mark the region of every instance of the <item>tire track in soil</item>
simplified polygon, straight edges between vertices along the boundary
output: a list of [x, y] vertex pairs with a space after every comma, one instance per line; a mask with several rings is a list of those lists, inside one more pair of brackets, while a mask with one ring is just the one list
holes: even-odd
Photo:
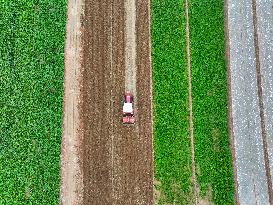
[[260, 52], [259, 43], [257, 23], [257, 9], [256, 0], [252, 0], [253, 23], [254, 37], [255, 56], [256, 60], [256, 71], [257, 81], [258, 93], [260, 116], [261, 129], [262, 133], [263, 149], [264, 154], [265, 170], [266, 175], [267, 179], [268, 188], [269, 202], [271, 204], [273, 204], [272, 180], [272, 176], [271, 176], [269, 160], [268, 149], [268, 139], [267, 141], [268, 136], [265, 125], [264, 104], [262, 82], [261, 68], [260, 57]]
[[125, 0], [125, 52], [125, 89], [130, 91], [133, 95], [137, 97], [136, 88], [136, 26], [136, 10], [135, 6], [136, 1], [134, 0]]
[[[138, 115], [139, 125], [139, 132], [136, 131], [136, 126], [125, 126], [121, 124], [122, 98], [124, 94], [125, 86], [125, 16], [124, 1], [120, 0], [113, 0], [113, 11], [107, 0], [99, 1], [91, 0], [86, 2], [85, 19], [85, 35], [84, 58], [84, 85], [83, 89], [84, 97], [83, 115], [85, 120], [84, 123], [84, 183], [85, 187], [84, 194], [84, 204], [152, 204], [153, 196], [153, 171], [152, 152], [150, 84], [151, 82], [150, 75], [151, 69], [149, 55], [149, 46], [148, 1], [138, 2], [136, 6], [137, 12], [137, 27], [137, 56], [136, 61], [137, 67], [137, 71]], [[111, 11], [113, 21], [111, 22]], [[111, 58], [112, 60], [112, 70], [111, 67]], [[113, 37], [110, 36], [112, 31]], [[113, 55], [108, 55], [112, 52]], [[111, 23], [113, 26], [111, 30]]]

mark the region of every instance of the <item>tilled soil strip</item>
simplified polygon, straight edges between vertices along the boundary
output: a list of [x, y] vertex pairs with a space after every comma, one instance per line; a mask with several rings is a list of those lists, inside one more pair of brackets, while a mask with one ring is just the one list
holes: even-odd
[[196, 205], [198, 204], [198, 200], [197, 198], [198, 196], [196, 176], [195, 169], [194, 150], [194, 141], [193, 122], [192, 103], [192, 90], [191, 75], [190, 56], [190, 43], [189, 24], [189, 20], [188, 9], [189, 11], [188, 4], [188, 0], [186, 0], [186, 31], [187, 57], [187, 63], [188, 81], [188, 85], [189, 105], [189, 114], [190, 114], [189, 118], [189, 122], [190, 128], [189, 126], [190, 136], [191, 151], [192, 169], [192, 180], [194, 192], [194, 200]]
[[82, 90], [84, 99], [83, 104], [82, 115], [84, 119], [84, 127], [83, 160], [84, 191], [83, 204], [112, 204], [112, 156], [112, 121], [111, 90], [113, 86], [111, 75], [111, 40], [110, 36], [111, 32], [111, 7], [108, 0], [87, 0], [85, 4], [84, 31], [84, 54], [83, 59], [84, 75], [83, 86]]
[[136, 176], [136, 179], [139, 183], [139, 191], [141, 198], [138, 199], [136, 204], [140, 204], [147, 205], [153, 204], [153, 166], [152, 143], [152, 117], [151, 112], [152, 108], [151, 99], [152, 94], [151, 91], [152, 77], [151, 79], [152, 70], [151, 66], [150, 33], [150, 15], [150, 0], [136, 0], [136, 28], [137, 56], [136, 60], [137, 68], [137, 93], [138, 97], [137, 106], [138, 123], [139, 131], [137, 147], [138, 164], [136, 172], [142, 173]]
[[138, 119], [139, 133], [134, 126], [124, 126], [121, 122], [122, 100], [125, 89], [125, 8], [124, 1], [120, 0], [112, 0], [113, 8], [107, 0], [99, 1], [91, 0], [93, 1], [86, 1], [85, 22], [84, 69], [85, 67], [83, 88], [84, 98], [83, 114], [84, 118], [84, 183], [85, 187], [84, 194], [84, 204], [152, 204], [153, 190], [152, 180], [153, 172], [152, 158], [151, 129], [150, 75], [149, 46], [149, 32], [148, 24], [144, 25], [148, 20], [148, 1], [137, 2], [136, 9], [137, 21], [136, 19], [137, 56], [136, 60], [137, 68], [137, 79], [138, 109], [137, 115]]
[[228, 30], [230, 54], [229, 64], [230, 80], [231, 108], [233, 124], [232, 123], [234, 142], [238, 187], [238, 194], [239, 204], [269, 204], [269, 199], [263, 148], [263, 142], [260, 117], [260, 113], [258, 93], [255, 55], [254, 42], [254, 38], [252, 4], [252, 0], [246, 0], [240, 1], [228, 0]]
[[68, 2], [66, 35], [65, 50], [65, 73], [64, 77], [65, 85], [64, 83], [63, 124], [62, 144], [61, 151], [61, 194], [60, 198], [61, 204], [82, 204], [83, 186], [82, 159], [82, 154], [81, 150], [82, 142], [82, 120], [80, 115], [80, 111], [82, 100], [81, 92], [82, 78], [82, 70], [81, 66], [82, 58], [82, 43], [81, 22], [80, 20], [83, 14], [83, 1], [69, 0]]

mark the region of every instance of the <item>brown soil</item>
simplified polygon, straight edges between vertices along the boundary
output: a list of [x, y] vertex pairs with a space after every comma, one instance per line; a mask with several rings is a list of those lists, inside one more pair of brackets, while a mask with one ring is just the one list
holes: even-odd
[[153, 198], [153, 171], [152, 150], [151, 117], [151, 91], [150, 86], [151, 82], [150, 75], [151, 69], [150, 64], [149, 31], [148, 0], [138, 1], [136, 7], [137, 23], [137, 57], [136, 61], [137, 67], [137, 95], [138, 100], [137, 109], [137, 120], [136, 125], [130, 126], [124, 126], [121, 121], [122, 97], [125, 91], [125, 42], [125, 18], [124, 1], [120, 0], [113, 0], [111, 5], [108, 0], [87, 0], [85, 4], [84, 31], [83, 82], [83, 107], [81, 115], [83, 116], [84, 120], [83, 163], [83, 175], [84, 187], [83, 204], [152, 204]]

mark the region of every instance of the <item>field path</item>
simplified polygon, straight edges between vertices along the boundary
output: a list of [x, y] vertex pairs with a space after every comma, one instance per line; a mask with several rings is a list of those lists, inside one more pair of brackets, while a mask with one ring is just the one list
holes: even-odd
[[193, 120], [192, 100], [192, 90], [191, 73], [191, 69], [190, 60], [191, 62], [190, 53], [190, 42], [189, 23], [189, 11], [188, 0], [185, 1], [186, 7], [186, 35], [187, 63], [188, 84], [188, 92], [189, 116], [189, 129], [190, 135], [191, 153], [191, 157], [192, 163], [191, 161], [192, 181], [194, 202], [196, 205], [199, 203], [198, 200], [198, 194], [196, 176], [195, 165], [194, 146], [194, 139]]
[[81, 160], [82, 154], [80, 147], [82, 146], [82, 135], [81, 131], [82, 127], [82, 119], [80, 115], [81, 99], [81, 94], [80, 89], [82, 81], [82, 70], [81, 65], [82, 59], [82, 45], [81, 38], [82, 38], [80, 18], [82, 17], [83, 1], [69, 0], [68, 2], [66, 34], [65, 53], [65, 82], [64, 93], [63, 116], [63, 130], [61, 156], [61, 191], [61, 204], [69, 204], [82, 203], [83, 185], [83, 177]]

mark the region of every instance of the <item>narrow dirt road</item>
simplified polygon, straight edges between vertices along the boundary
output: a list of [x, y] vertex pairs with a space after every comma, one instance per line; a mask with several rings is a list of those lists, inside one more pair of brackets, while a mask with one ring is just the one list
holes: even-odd
[[83, 55], [84, 78], [82, 91], [84, 100], [83, 103], [82, 116], [84, 117], [83, 166], [84, 193], [83, 204], [152, 204], [153, 196], [153, 171], [152, 150], [151, 97], [151, 79], [149, 28], [149, 1], [136, 1], [136, 90], [138, 101], [136, 105], [137, 109], [137, 121], [135, 126], [124, 126], [121, 122], [122, 100], [125, 90], [125, 51], [126, 47], [125, 42], [126, 23], [125, 6], [124, 1], [120, 0], [87, 0], [85, 4], [84, 33], [84, 57]]
[[83, 136], [81, 131], [82, 127], [82, 119], [80, 115], [80, 110], [82, 103], [80, 86], [82, 82], [82, 69], [81, 65], [82, 61], [82, 37], [81, 28], [82, 30], [80, 19], [83, 14], [83, 1], [69, 0], [68, 2], [66, 34], [65, 51], [65, 79], [63, 113], [63, 131], [62, 138], [61, 161], [61, 177], [60, 200], [62, 205], [71, 204], [81, 204], [82, 202], [83, 187], [82, 158], [82, 138]]

